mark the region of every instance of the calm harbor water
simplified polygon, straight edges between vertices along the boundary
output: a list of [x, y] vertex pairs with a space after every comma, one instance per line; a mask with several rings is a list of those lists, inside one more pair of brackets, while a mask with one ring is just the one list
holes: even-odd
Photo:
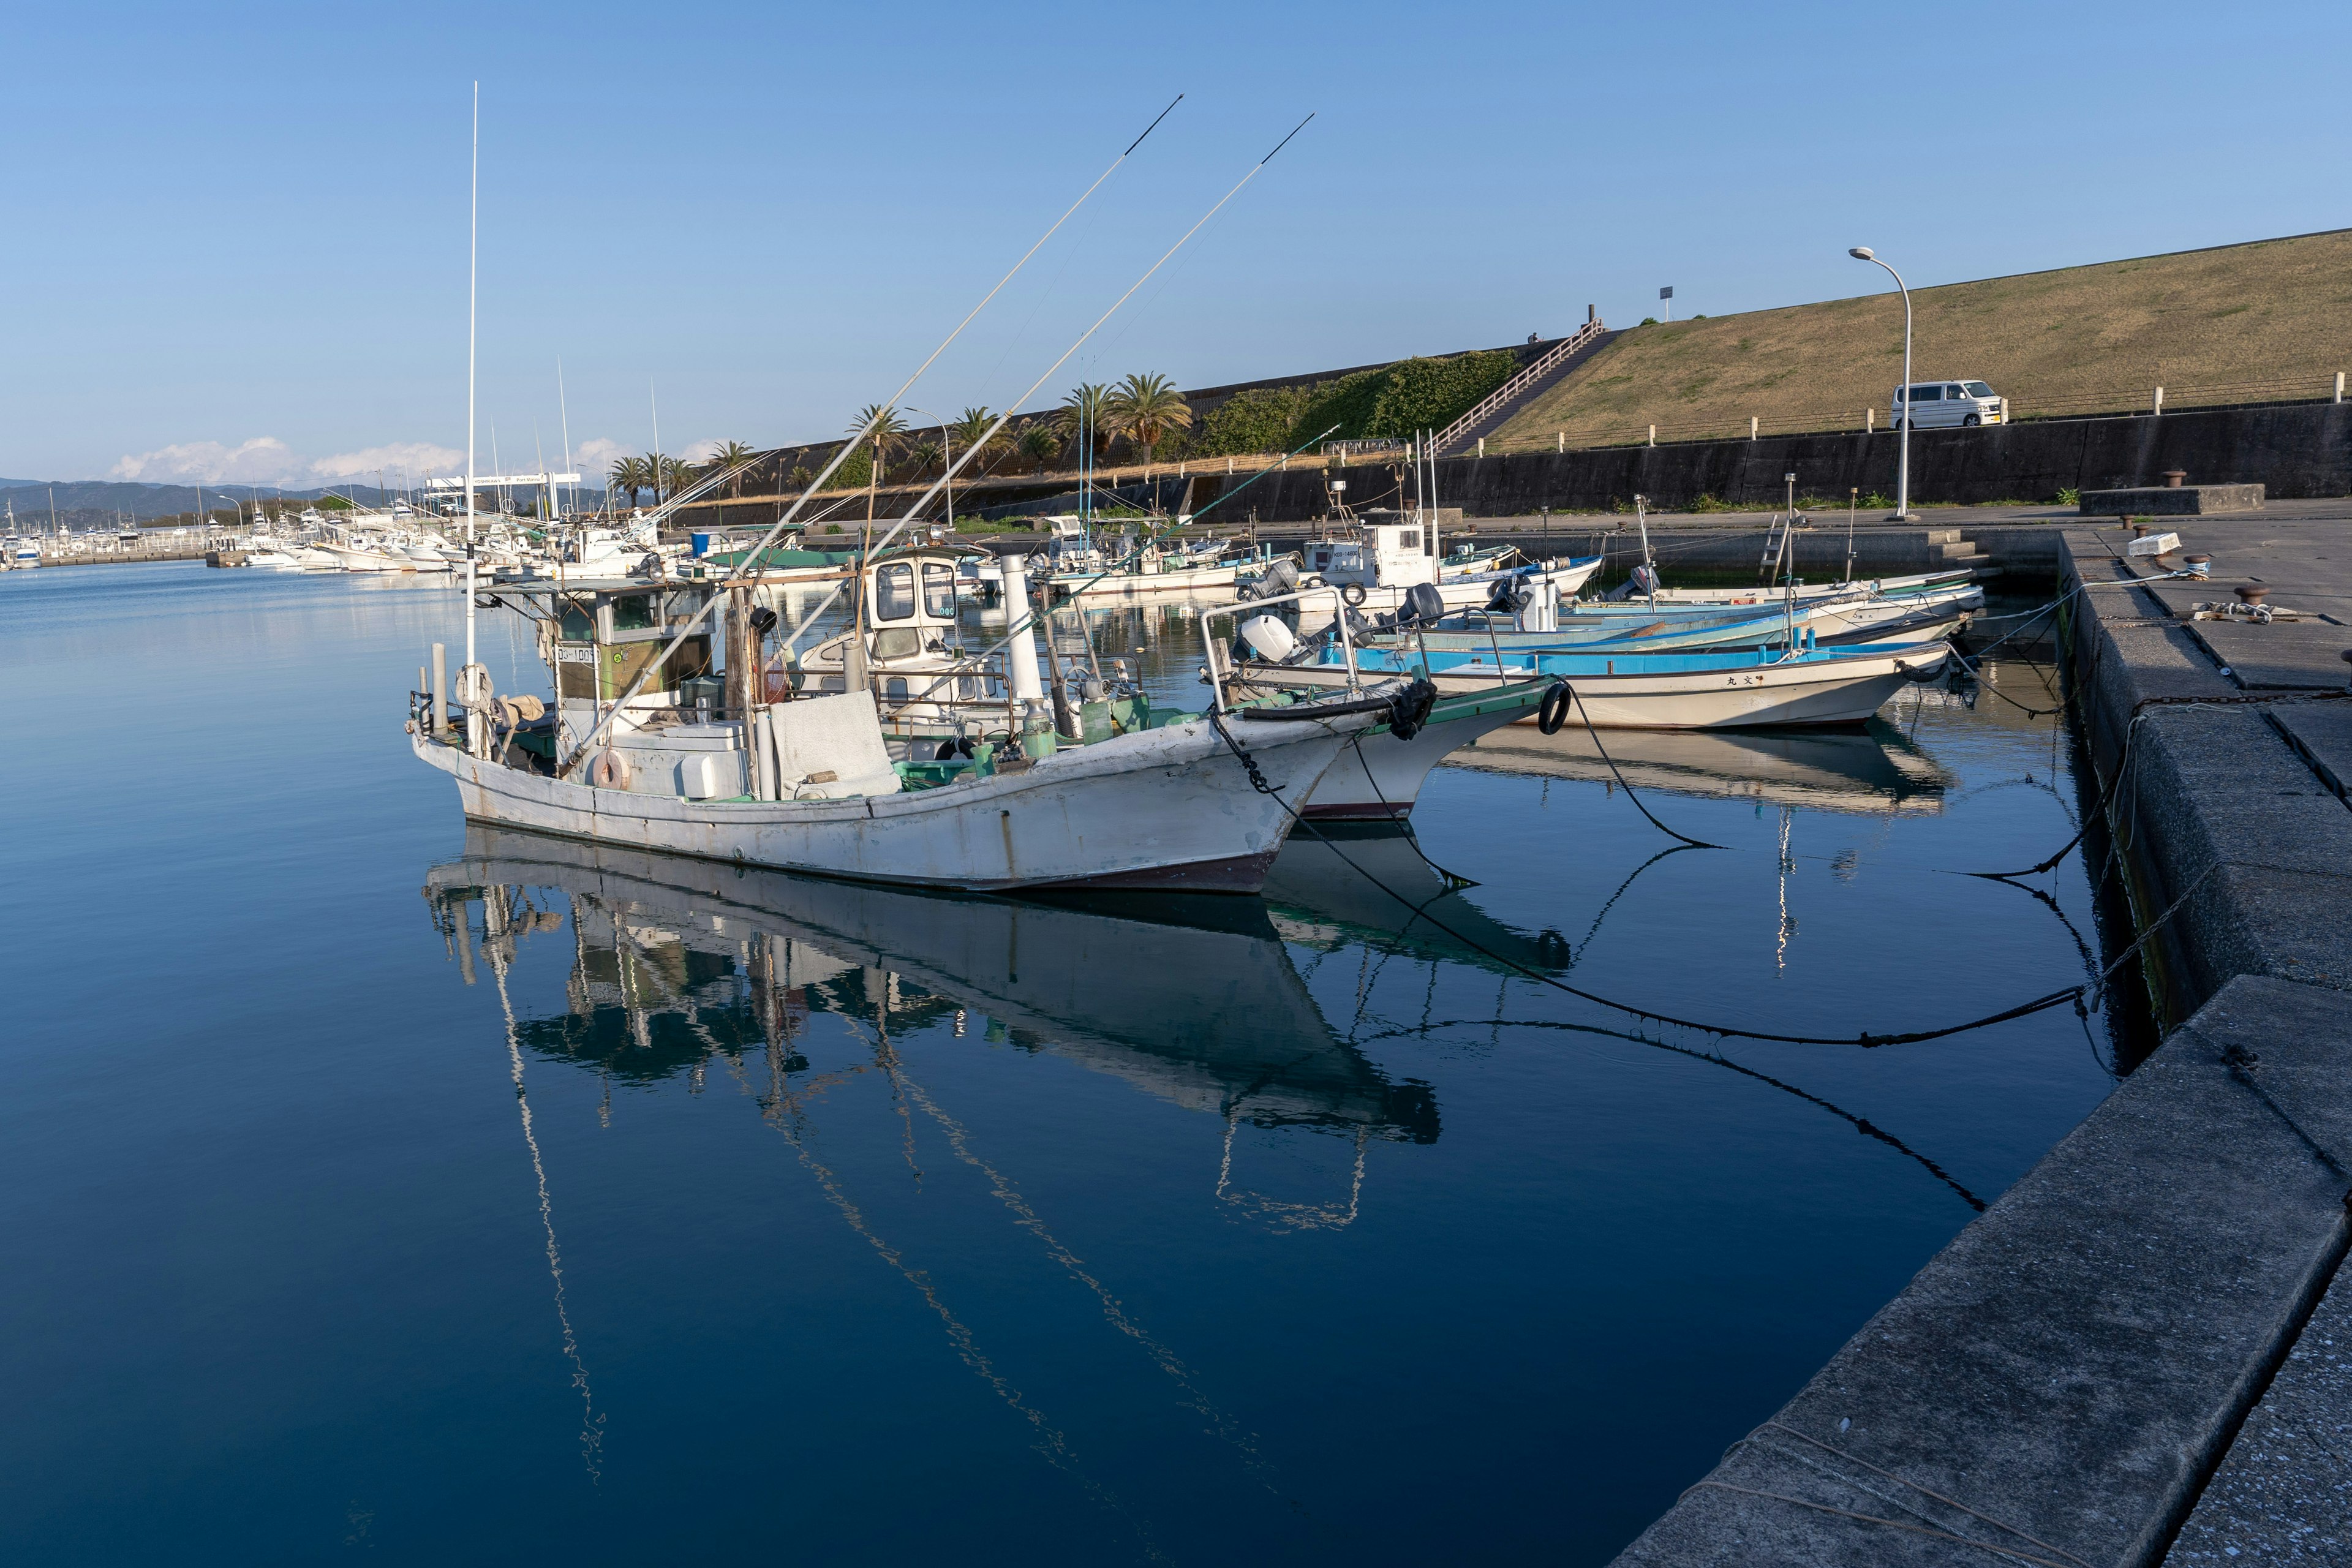
[[[1927, 1259], [2110, 1090], [2113, 1042], [2067, 1007], [1915, 1047], [1758, 1046], [1650, 1026], [1519, 978], [1310, 845], [1286, 854], [1265, 900], [1040, 904], [922, 897], [467, 831], [449, 784], [406, 756], [403, 699], [431, 641], [460, 642], [460, 600], [447, 586], [142, 564], [0, 576], [5, 885], [16, 890], [0, 1100], [8, 1259], [0, 1296], [1, 1558], [20, 1562], [576, 1561], [1603, 1562], [1778, 1405]], [[2057, 721], [1915, 688], [1864, 737], [1609, 737], [1644, 803], [1675, 828], [1728, 847], [1673, 853], [1578, 739], [1506, 731], [1433, 777], [1415, 818], [1427, 858], [1476, 885], [1451, 891], [1398, 840], [1348, 841], [1348, 856], [1475, 943], [1602, 994], [1691, 1017], [1819, 1036], [1935, 1027], [2079, 981], [2095, 922], [2079, 857], [2028, 891], [1949, 873], [2033, 864], [2071, 835], [2081, 803]], [[1158, 609], [1097, 616], [1098, 647], [1145, 658], [1163, 697], [1198, 700], [1196, 622]], [[486, 616], [484, 660], [511, 690], [530, 643]], [[2044, 671], [2007, 665], [2001, 689], [2048, 708]]]

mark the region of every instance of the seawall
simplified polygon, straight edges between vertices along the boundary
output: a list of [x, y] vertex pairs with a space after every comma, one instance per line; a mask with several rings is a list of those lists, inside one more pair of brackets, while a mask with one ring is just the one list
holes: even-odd
[[[2338, 1276], [2352, 1234], [2352, 711], [2341, 653], [2352, 641], [2352, 565], [2330, 561], [2352, 517], [2183, 523], [2185, 547], [2214, 555], [2217, 582], [2161, 581], [2121, 557], [2119, 531], [2079, 526], [2062, 531], [2065, 667], [2092, 766], [2092, 823], [2079, 851], [2124, 884], [2145, 963], [2120, 966], [2113, 984], [2145, 984], [2168, 1038], [2094, 1114], [1937, 1256], [1811, 1381], [1622, 1554], [1626, 1565], [2110, 1563], [2352, 1561], [2352, 1454], [2341, 1446], [2345, 1379], [2332, 1337], [2352, 1331], [2352, 1286]], [[2249, 577], [2310, 618], [2263, 625], [2189, 618]]]

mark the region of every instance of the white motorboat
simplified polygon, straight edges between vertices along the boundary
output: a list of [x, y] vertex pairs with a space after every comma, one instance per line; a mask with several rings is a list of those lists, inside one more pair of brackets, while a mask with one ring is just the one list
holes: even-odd
[[333, 560], [339, 568], [347, 572], [368, 574], [415, 573], [418, 563], [398, 549], [371, 536], [361, 534], [340, 540], [321, 540], [318, 548]]

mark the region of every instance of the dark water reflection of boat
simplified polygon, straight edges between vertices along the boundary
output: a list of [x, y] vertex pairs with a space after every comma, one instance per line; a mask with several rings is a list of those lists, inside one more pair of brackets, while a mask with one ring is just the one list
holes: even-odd
[[1842, 813], [1938, 815], [1953, 776], [1921, 748], [1880, 719], [1857, 730], [1806, 731], [1647, 731], [1611, 730], [1603, 738], [1608, 762], [1583, 726], [1572, 724], [1550, 737], [1526, 724], [1508, 726], [1453, 754], [1446, 765], [1477, 770], [1614, 784], [1609, 760], [1633, 788], [1701, 797], [1748, 800]]
[[1493, 919], [1424, 857], [1409, 827], [1383, 824], [1319, 825], [1317, 835], [1294, 834], [1278, 856], [1262, 891], [1276, 930], [1288, 942], [1325, 953], [1360, 942], [1504, 973], [1517, 973], [1520, 967], [1551, 973], [1567, 967], [1570, 958], [1567, 942], [1554, 931], [1531, 935]]
[[520, 1043], [534, 1053], [638, 1080], [701, 1072], [714, 1053], [767, 1052], [782, 1073], [805, 1070], [791, 1042], [811, 1011], [830, 1012], [896, 1031], [951, 1016], [959, 1028], [980, 1014], [991, 1037], [1081, 1063], [1173, 1103], [1265, 1127], [1305, 1126], [1424, 1143], [1436, 1140], [1439, 1116], [1427, 1086], [1391, 1081], [1334, 1034], [1295, 970], [1265, 908], [1255, 900], [1173, 897], [1091, 906], [956, 897], [828, 881], [471, 826], [463, 858], [431, 868], [424, 889], [457, 958], [472, 971], [476, 933], [466, 906], [484, 903], [488, 942], [561, 929], [565, 911], [534, 890], [557, 889], [568, 903], [575, 952], [564, 1016], [516, 1021]]

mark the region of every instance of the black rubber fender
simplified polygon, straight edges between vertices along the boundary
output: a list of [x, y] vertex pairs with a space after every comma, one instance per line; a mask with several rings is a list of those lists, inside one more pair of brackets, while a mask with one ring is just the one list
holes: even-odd
[[1556, 681], [1546, 692], [1538, 708], [1538, 731], [1547, 736], [1556, 734], [1563, 727], [1569, 716], [1573, 700], [1571, 689], [1565, 681]]
[[1349, 583], [1340, 586], [1339, 595], [1345, 605], [1350, 608], [1360, 606], [1365, 601], [1367, 595], [1365, 587], [1360, 583]]
[[1424, 679], [1417, 679], [1410, 683], [1391, 700], [1389, 726], [1391, 734], [1400, 741], [1412, 739], [1425, 723], [1439, 694], [1435, 685]]

